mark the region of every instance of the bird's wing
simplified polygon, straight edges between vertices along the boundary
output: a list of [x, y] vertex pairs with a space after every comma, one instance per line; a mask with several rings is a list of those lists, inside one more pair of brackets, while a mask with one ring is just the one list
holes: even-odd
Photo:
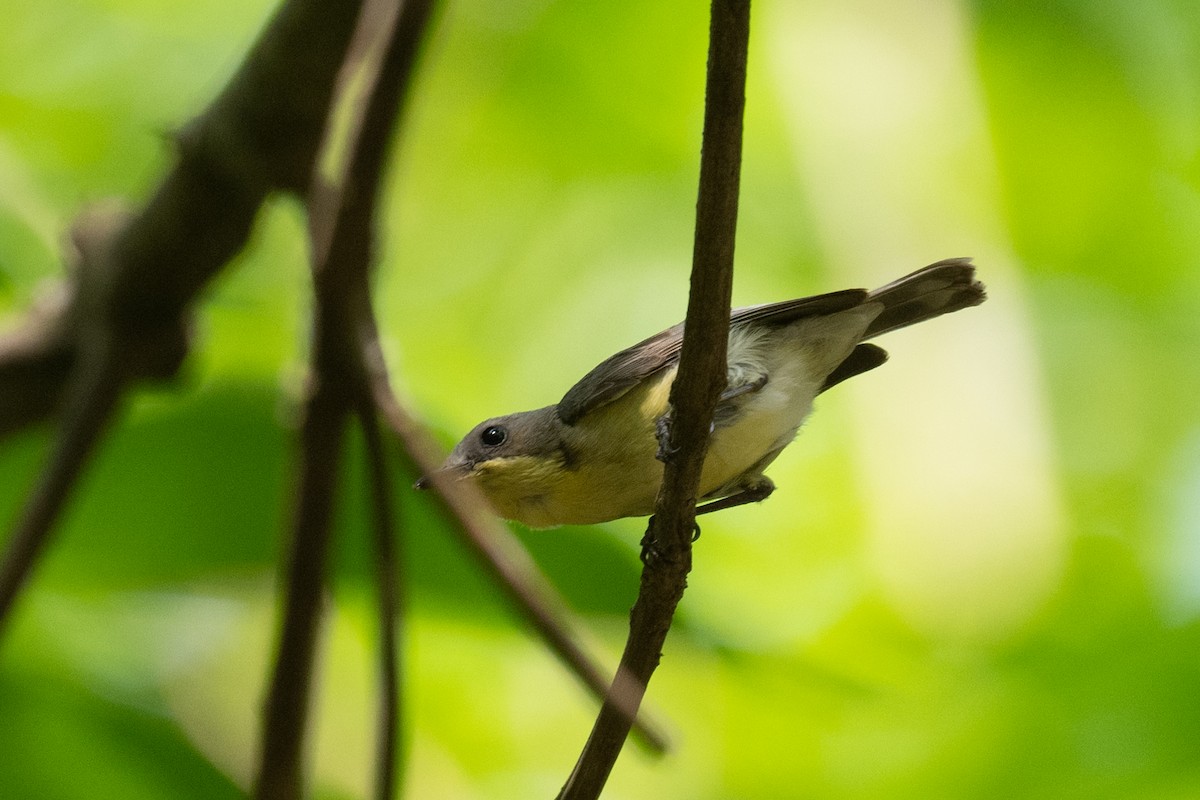
[[734, 310], [731, 316], [731, 326], [754, 322], [770, 326], [784, 325], [800, 319], [829, 315], [860, 306], [868, 297], [868, 291], [861, 289], [848, 289], [829, 293], [767, 304], [745, 307]]
[[[607, 358], [588, 373], [567, 392], [557, 405], [558, 416], [565, 424], [573, 425], [589, 412], [614, 401], [645, 379], [677, 363], [683, 340], [683, 324], [680, 323]], [[787, 324], [802, 318], [826, 315], [856, 307], [867, 299], [867, 292], [859, 288], [809, 297], [736, 309], [731, 314], [730, 326], [753, 323], [771, 326]]]
[[644, 379], [677, 362], [683, 338], [683, 325], [680, 323], [617, 353], [604, 360], [569, 389], [558, 404], [558, 416], [565, 424], [573, 425], [589, 412], [616, 400]]

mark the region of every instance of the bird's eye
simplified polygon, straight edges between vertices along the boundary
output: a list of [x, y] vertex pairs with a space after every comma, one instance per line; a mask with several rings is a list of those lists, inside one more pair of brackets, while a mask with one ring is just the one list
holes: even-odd
[[481, 436], [481, 440], [484, 445], [491, 447], [498, 446], [506, 441], [507, 437], [507, 432], [505, 428], [501, 426], [489, 426], [482, 431]]

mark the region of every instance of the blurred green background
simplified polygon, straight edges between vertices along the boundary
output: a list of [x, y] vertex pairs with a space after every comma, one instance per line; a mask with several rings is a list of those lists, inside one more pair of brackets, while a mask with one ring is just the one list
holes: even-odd
[[[886, 338], [893, 362], [820, 398], [815, 418], [770, 472], [780, 489], [767, 503], [724, 513], [706, 523], [690, 585], [647, 700], [677, 741], [664, 760], [627, 749], [606, 798], [1200, 798], [1200, 15], [1192, 0], [901, 0], [755, 0], [735, 300], [739, 305], [886, 281], [945, 256], [974, 255], [992, 297], [986, 305]], [[691, 246], [707, 27], [707, 4], [463, 0], [445, 7], [425, 56], [391, 177], [377, 299], [397, 384], [450, 443], [481, 418], [549, 403], [603, 356], [682, 318]], [[286, 524], [297, 390], [303, 371], [308, 296], [302, 215], [293, 201], [263, 212], [252, 244], [205, 298], [195, 352], [178, 389], [142, 392], [101, 451], [0, 648], [0, 796], [16, 798], [236, 798], [252, 773], [262, 684], [274, 635], [276, 562]], [[110, 195], [142, 199], [171, 160], [166, 135], [214, 96], [272, 9], [268, 3], [71, 0], [7, 6], [0, 32], [0, 325], [11, 324], [61, 268], [64, 233], [81, 205]], [[595, 708], [483, 581], [406, 475], [395, 475], [406, 529], [408, 794], [416, 799], [553, 797], [588, 734]], [[313, 755], [317, 798], [365, 798], [371, 754], [373, 613], [361, 467], [348, 459]], [[520, 534], [570, 601], [610, 664], [618, 657], [637, 580], [640, 521]], [[12, 520], [49, 441], [44, 429], [0, 442], [0, 521]]]

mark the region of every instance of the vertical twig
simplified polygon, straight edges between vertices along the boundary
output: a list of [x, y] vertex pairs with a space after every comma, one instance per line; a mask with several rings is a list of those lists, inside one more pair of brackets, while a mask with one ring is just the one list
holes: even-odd
[[260, 761], [254, 796], [258, 800], [297, 800], [303, 792], [302, 759], [312, 680], [312, 668], [320, 619], [332, 514], [344, 436], [350, 405], [349, 396], [335, 385], [337, 373], [328, 368], [330, 319], [318, 320], [312, 385], [302, 429], [292, 538], [288, 563], [284, 617], [266, 705], [260, 752]]
[[746, 64], [749, 29], [749, 0], [712, 0], [705, 113], [695, 237], [688, 310], [678, 373], [671, 392], [672, 418], [670, 450], [675, 454], [665, 464], [663, 483], [647, 533], [656, 556], [647, 560], [637, 600], [631, 612], [630, 633], [617, 675], [578, 762], [559, 795], [563, 800], [583, 800], [599, 797], [629, 731], [627, 717], [617, 712], [618, 697], [637, 706], [661, 657], [662, 648], [691, 567], [691, 540], [695, 523], [695, 504], [714, 408], [726, 381], [725, 369], [739, 185]]
[[397, 582], [401, 573], [392, 536], [395, 529], [392, 493], [376, 410], [370, 400], [360, 401], [358, 416], [364, 432], [373, 510], [372, 521], [378, 600], [379, 628], [378, 654], [379, 662], [379, 690], [375, 787], [374, 800], [392, 800], [397, 783], [396, 768], [398, 763], [401, 678], [398, 664], [396, 627], [400, 614], [400, 592]]

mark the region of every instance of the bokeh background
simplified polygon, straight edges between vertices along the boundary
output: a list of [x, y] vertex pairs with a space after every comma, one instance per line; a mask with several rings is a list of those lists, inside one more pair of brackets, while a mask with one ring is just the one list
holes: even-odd
[[[992, 297], [986, 305], [886, 338], [892, 362], [825, 395], [799, 440], [774, 466], [775, 497], [706, 521], [693, 576], [647, 702], [674, 734], [676, 750], [661, 761], [629, 747], [610, 781], [609, 798], [1200, 798], [1200, 12], [1192, 0], [754, 0], [735, 302], [742, 304], [881, 283], [945, 256], [974, 255]], [[449, 444], [480, 418], [550, 403], [600, 358], [683, 317], [702, 109], [707, 3], [460, 0], [445, 7], [425, 56], [391, 175], [377, 300], [398, 385]], [[252, 774], [263, 680], [274, 637], [276, 564], [286, 526], [296, 404], [306, 342], [306, 251], [300, 207], [284, 200], [264, 210], [251, 244], [205, 298], [195, 352], [178, 387], [141, 393], [101, 451], [0, 648], [0, 796], [16, 798], [237, 798]], [[64, 234], [80, 206], [106, 196], [142, 199], [171, 160], [167, 135], [215, 95], [272, 9], [264, 0], [166, 4], [133, 0], [7, 4], [0, 32], [0, 325], [10, 325], [61, 269]], [[595, 708], [481, 578], [407, 475], [396, 473], [405, 522], [407, 796], [417, 798], [549, 798], [562, 783], [588, 732]], [[348, 459], [313, 749], [316, 797], [365, 798], [370, 774], [373, 612], [362, 468]], [[571, 603], [599, 652], [615, 664], [637, 583], [640, 522], [519, 533]], [[46, 429], [0, 442], [0, 520], [11, 521], [47, 447]]]

